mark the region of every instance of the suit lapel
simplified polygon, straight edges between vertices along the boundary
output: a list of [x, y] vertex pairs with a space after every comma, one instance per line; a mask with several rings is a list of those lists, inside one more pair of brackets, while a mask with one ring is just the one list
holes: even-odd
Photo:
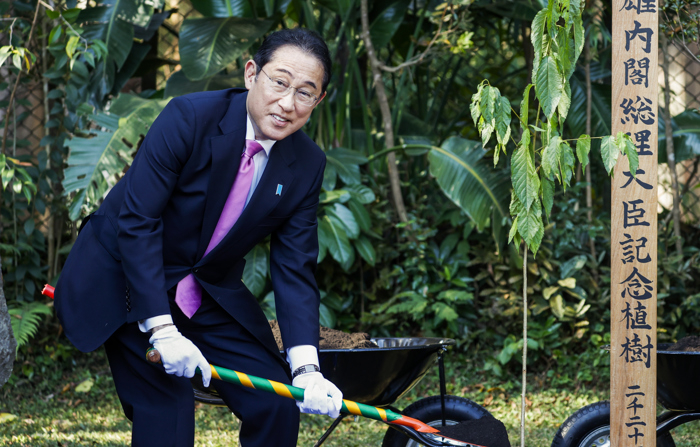
[[[215, 255], [218, 251], [226, 249], [227, 245], [234, 244], [261, 220], [270, 213], [289, 192], [295, 176], [289, 166], [295, 159], [292, 150], [292, 138], [290, 137], [276, 143], [272, 150], [265, 170], [248, 204], [239, 218], [231, 229], [218, 245], [208, 255]], [[281, 194], [277, 194], [278, 185], [282, 185]]]
[[227, 113], [219, 124], [222, 135], [212, 137], [209, 141], [211, 153], [211, 168], [207, 192], [203, 224], [198, 247], [197, 259], [201, 259], [208, 245], [229, 194], [238, 171], [245, 144], [246, 126], [246, 110], [245, 103], [247, 94], [238, 94], [232, 100]]

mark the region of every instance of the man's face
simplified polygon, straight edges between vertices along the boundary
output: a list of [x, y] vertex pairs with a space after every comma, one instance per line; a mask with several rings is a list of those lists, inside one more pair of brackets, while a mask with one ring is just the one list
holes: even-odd
[[[249, 92], [247, 99], [247, 107], [257, 139], [281, 140], [298, 130], [305, 124], [314, 108], [326, 94], [321, 92], [324, 72], [322, 64], [313, 56], [306, 53], [291, 45], [285, 45], [277, 49], [268, 63], [263, 67], [261, 72], [256, 76], [256, 63], [251, 60], [247, 62], [245, 69], [245, 84]], [[310, 106], [300, 105], [295, 99], [296, 88], [291, 88], [284, 94], [275, 92], [271, 87], [272, 83], [268, 77], [275, 79], [281, 79], [293, 87], [304, 89], [319, 98], [317, 102]]]

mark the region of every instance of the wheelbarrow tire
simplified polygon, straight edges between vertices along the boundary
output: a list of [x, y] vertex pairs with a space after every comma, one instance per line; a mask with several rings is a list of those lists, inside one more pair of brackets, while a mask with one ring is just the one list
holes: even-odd
[[[600, 444], [593, 442], [603, 438], [609, 438], [610, 432], [610, 405], [609, 401], [601, 401], [581, 408], [568, 418], [560, 427], [552, 443], [552, 447], [589, 447]], [[658, 436], [656, 442], [656, 447], [675, 447], [675, 443], [670, 432], [667, 432], [662, 435]]]
[[[471, 400], [465, 398], [449, 395], [445, 395], [445, 413], [446, 421], [448, 425], [468, 420], [480, 419], [486, 417], [493, 417], [489, 411]], [[441, 400], [440, 396], [432, 396], [415, 402], [403, 410], [401, 414], [417, 419], [429, 425], [439, 427], [442, 423], [442, 413]], [[401, 432], [390, 427], [386, 433], [383, 442], [382, 447], [405, 447], [413, 442]]]

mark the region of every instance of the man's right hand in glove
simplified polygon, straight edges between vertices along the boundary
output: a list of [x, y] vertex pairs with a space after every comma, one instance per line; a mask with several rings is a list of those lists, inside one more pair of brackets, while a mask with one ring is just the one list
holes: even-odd
[[208, 387], [211, 379], [211, 367], [198, 348], [188, 339], [181, 335], [174, 325], [170, 325], [156, 330], [148, 341], [160, 352], [161, 360], [166, 373], [182, 377], [193, 378], [197, 366], [201, 370], [203, 386]]

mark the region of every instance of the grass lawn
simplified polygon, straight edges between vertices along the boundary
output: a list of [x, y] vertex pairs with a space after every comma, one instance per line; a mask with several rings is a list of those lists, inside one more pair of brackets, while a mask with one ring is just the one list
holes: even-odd
[[[0, 391], [0, 446], [81, 446], [85, 445], [116, 446], [130, 445], [130, 423], [122, 414], [104, 354], [100, 351], [88, 355], [71, 350], [62, 353], [66, 359], [55, 361], [47, 357], [56, 356], [55, 350], [45, 355], [35, 355], [20, 359], [15, 365], [15, 376]], [[508, 383], [504, 384], [479, 371], [475, 362], [453, 354], [447, 366], [448, 393], [468, 398], [487, 408], [496, 417], [505, 423], [513, 446], [520, 445], [519, 427], [520, 409], [519, 387]], [[607, 390], [572, 386], [571, 390], [549, 389], [540, 377], [534, 376], [529, 384], [526, 444], [535, 447], [549, 446], [560, 424], [576, 410], [588, 404], [607, 398]], [[196, 446], [237, 446], [238, 421], [226, 408], [199, 405], [196, 412]], [[341, 447], [379, 446], [387, 429], [387, 425], [374, 421], [347, 417], [324, 445]], [[332, 421], [326, 416], [303, 415], [298, 446], [312, 446]], [[422, 397], [439, 394], [436, 373], [425, 377], [414, 390], [395, 404], [399, 409]], [[694, 422], [679, 427], [672, 432], [678, 447], [697, 447], [700, 443], [700, 423]]]

